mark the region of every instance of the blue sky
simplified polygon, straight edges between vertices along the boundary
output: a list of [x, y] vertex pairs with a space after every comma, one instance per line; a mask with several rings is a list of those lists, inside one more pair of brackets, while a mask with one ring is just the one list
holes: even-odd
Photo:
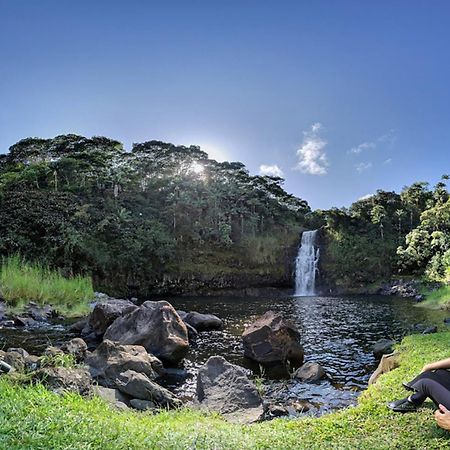
[[70, 132], [86, 135], [103, 135], [121, 140], [128, 149], [132, 143], [156, 138], [180, 144], [200, 144], [214, 158], [243, 161], [252, 173], [283, 173], [286, 190], [308, 200], [313, 208], [343, 206], [379, 188], [398, 190], [417, 179], [435, 182], [450, 169], [450, 2], [445, 0], [312, 1], [216, 0], [153, 1], [51, 0], [0, 0], [0, 151], [6, 151], [15, 141], [28, 136], [50, 137]]

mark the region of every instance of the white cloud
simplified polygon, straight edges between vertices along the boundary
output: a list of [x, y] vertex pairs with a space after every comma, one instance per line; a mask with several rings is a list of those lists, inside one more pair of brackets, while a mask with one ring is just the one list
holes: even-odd
[[392, 158], [389, 158], [385, 160], [384, 163], [384, 164], [388, 164], [387, 165], [392, 163]]
[[329, 164], [325, 150], [327, 142], [319, 136], [319, 132], [323, 129], [322, 123], [314, 123], [309, 131], [303, 132], [304, 136], [301, 147], [297, 150], [298, 162], [294, 169], [302, 172], [303, 173], [314, 175], [323, 175], [327, 174]]
[[350, 153], [356, 154], [360, 154], [361, 153], [365, 150], [372, 149], [376, 147], [376, 144], [373, 142], [365, 142], [361, 144], [360, 144], [357, 146], [350, 149]]
[[358, 199], [360, 201], [368, 200], [368, 199], [372, 198], [374, 194], [367, 194], [363, 196]]
[[392, 147], [395, 142], [397, 138], [394, 128], [372, 141], [367, 141], [360, 144], [350, 149], [348, 153], [355, 154], [359, 154], [367, 150], [374, 149], [380, 144], [384, 144], [385, 146]]
[[280, 169], [278, 165], [275, 164], [271, 165], [267, 165], [264, 164], [260, 165], [259, 170], [260, 175], [264, 175], [278, 177], [283, 177], [283, 173], [282, 169]]
[[361, 173], [366, 170], [367, 170], [372, 167], [372, 163], [370, 162], [366, 163], [359, 163], [355, 165], [356, 171], [360, 173]]

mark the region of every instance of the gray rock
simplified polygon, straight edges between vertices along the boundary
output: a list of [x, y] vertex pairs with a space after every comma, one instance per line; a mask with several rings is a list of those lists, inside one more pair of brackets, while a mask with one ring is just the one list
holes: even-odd
[[88, 322], [88, 317], [86, 317], [73, 323], [69, 326], [69, 330], [72, 332], [77, 333], [81, 333], [86, 326]]
[[148, 352], [153, 354], [165, 362], [172, 364], [177, 363], [183, 359], [187, 352], [189, 347], [188, 332], [185, 324], [172, 306], [168, 302], [164, 301], [152, 302], [147, 300], [142, 306], [123, 316], [116, 319], [106, 332], [104, 338], [113, 341], [123, 344], [142, 345]]
[[40, 366], [40, 357], [35, 355], [29, 355], [29, 356], [25, 358], [25, 370], [29, 372], [37, 370]]
[[191, 326], [199, 332], [203, 331], [218, 330], [223, 329], [223, 321], [218, 317], [212, 314], [202, 314], [194, 311], [186, 314], [182, 321]]
[[47, 367], [35, 371], [33, 378], [41, 382], [50, 390], [57, 393], [74, 392], [83, 395], [88, 395], [91, 391], [91, 384], [92, 380], [87, 370], [82, 368]]
[[26, 358], [30, 356], [30, 355], [25, 349], [21, 348], [9, 348], [7, 351], [7, 353], [12, 352], [18, 353], [24, 358]]
[[246, 369], [230, 363], [220, 356], [214, 356], [209, 358], [205, 365], [201, 367], [198, 373], [196, 392], [200, 407], [209, 411], [217, 412], [221, 414], [228, 420], [239, 423], [251, 423], [260, 419], [263, 414], [263, 406], [261, 397], [253, 382], [247, 378]]
[[313, 362], [307, 362], [304, 364], [294, 372], [293, 377], [298, 380], [304, 382], [316, 382], [320, 380], [326, 376], [326, 374], [322, 366], [317, 363]]
[[9, 351], [4, 354], [3, 361], [9, 365], [12, 366], [15, 371], [22, 372], [25, 370], [25, 359], [23, 355], [19, 352], [13, 351]]
[[116, 382], [117, 388], [124, 393], [134, 398], [151, 401], [163, 407], [176, 407], [181, 406], [181, 402], [176, 396], [166, 389], [160, 386], [156, 383], [150, 380], [146, 375], [129, 370], [120, 374]]
[[57, 355], [61, 355], [64, 354], [63, 350], [60, 349], [60, 348], [53, 346], [49, 346], [44, 350], [43, 355], [46, 356], [53, 357]]
[[154, 402], [147, 400], [135, 399], [131, 399], [130, 401], [130, 405], [135, 409], [142, 411], [155, 410], [158, 408], [156, 404]]
[[426, 327], [422, 332], [422, 334], [432, 334], [437, 332], [438, 330], [437, 326], [428, 326], [430, 327]]
[[387, 339], [380, 339], [374, 344], [373, 349], [373, 353], [376, 358], [379, 359], [385, 354], [389, 354], [393, 352], [393, 346], [397, 343], [393, 340]]
[[292, 323], [287, 321], [279, 314], [272, 311], [268, 311], [249, 326], [245, 330], [242, 336], [244, 347], [244, 355], [249, 358], [261, 364], [285, 364], [289, 360], [291, 367], [299, 367], [303, 363], [304, 355], [304, 350], [300, 343], [300, 334], [296, 328]]
[[62, 349], [67, 353], [72, 355], [79, 361], [80, 361], [85, 357], [87, 350], [87, 345], [85, 341], [83, 339], [79, 338], [74, 338], [68, 342], [63, 345]]
[[[115, 320], [123, 315], [127, 314], [138, 307], [128, 300], [114, 299], [109, 300], [100, 302], [96, 304], [88, 319], [89, 330], [94, 332], [97, 336], [101, 336], [105, 333], [107, 329]], [[86, 333], [84, 329], [82, 333]]]
[[105, 339], [98, 347], [95, 351], [87, 355], [84, 362], [89, 366], [89, 370], [92, 376], [105, 386], [113, 388], [117, 386], [117, 380], [121, 373], [131, 370], [145, 375], [151, 379], [157, 378], [163, 371], [163, 367], [160, 360], [146, 351], [143, 346], [133, 345], [121, 345]]
[[101, 386], [96, 385], [92, 387], [92, 393], [97, 396], [101, 398], [110, 404], [115, 405], [120, 402], [126, 405], [129, 404], [129, 398], [117, 389], [108, 388]]

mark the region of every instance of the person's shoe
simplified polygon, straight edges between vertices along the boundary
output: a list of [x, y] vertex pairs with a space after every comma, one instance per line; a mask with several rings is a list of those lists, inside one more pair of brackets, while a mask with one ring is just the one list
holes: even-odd
[[388, 404], [388, 406], [392, 411], [397, 412], [407, 413], [408, 412], [416, 412], [418, 408], [417, 407], [416, 405], [411, 402], [408, 398], [407, 398], [399, 400], [395, 401], [394, 401]]
[[415, 390], [413, 386], [407, 382], [402, 382], [402, 386], [407, 390], [409, 391], [413, 391], [414, 392]]

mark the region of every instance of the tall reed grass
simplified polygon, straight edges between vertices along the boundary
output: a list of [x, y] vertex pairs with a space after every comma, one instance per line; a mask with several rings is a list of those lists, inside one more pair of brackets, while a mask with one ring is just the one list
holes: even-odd
[[64, 277], [59, 271], [50, 269], [46, 266], [38, 263], [31, 263], [26, 261], [18, 255], [3, 257], [0, 272], [0, 294], [9, 306], [15, 309], [20, 309], [29, 302], [33, 301], [41, 305], [46, 304], [51, 305], [62, 313], [71, 313], [76, 316], [88, 310], [88, 302], [94, 298], [94, 294], [91, 277], [77, 276], [69, 278]]

